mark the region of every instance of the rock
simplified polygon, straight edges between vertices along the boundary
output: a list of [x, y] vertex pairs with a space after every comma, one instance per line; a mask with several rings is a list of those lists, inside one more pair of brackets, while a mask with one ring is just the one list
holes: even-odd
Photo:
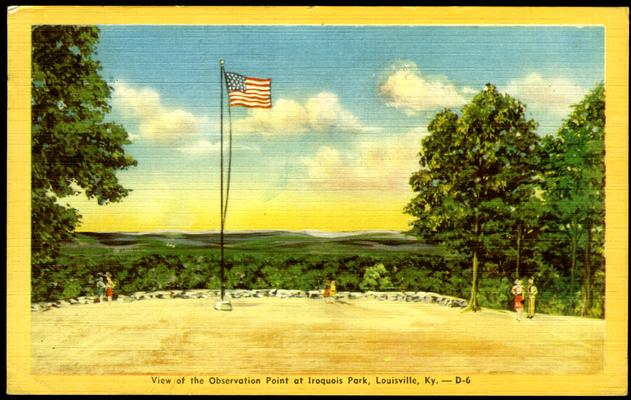
[[[183, 298], [189, 299], [210, 298], [211, 294], [209, 290], [203, 289], [205, 290], [191, 290], [182, 292], [178, 297]], [[217, 295], [219, 295], [219, 292], [217, 292]]]
[[58, 300], [54, 305], [59, 308], [64, 307], [66, 307], [70, 305], [71, 304], [67, 301], [63, 300]]
[[278, 290], [279, 289], [269, 289], [267, 293], [268, 293], [268, 296], [276, 296], [276, 294]]
[[435, 293], [428, 293], [428, 294], [430, 298], [430, 303], [436, 303], [440, 304], [441, 298], [441, 296]]
[[364, 293], [358, 292], [350, 292], [348, 296], [349, 299], [358, 299], [364, 297]]
[[195, 290], [190, 290], [186, 292], [194, 298], [207, 298], [211, 296], [210, 290], [206, 289], [193, 289]]
[[135, 300], [141, 300], [146, 298], [145, 292], [136, 292], [131, 295], [131, 297]]
[[73, 305], [75, 305], [80, 304], [79, 300], [72, 298], [68, 300], [68, 302]]
[[318, 290], [312, 290], [307, 292], [307, 297], [311, 299], [321, 299], [322, 297], [322, 293]]
[[401, 300], [405, 298], [405, 296], [403, 293], [397, 292], [390, 292], [385, 294], [386, 299], [393, 301], [397, 301]]
[[[43, 302], [44, 303], [40, 303], [32, 304], [32, 309], [33, 311], [39, 311], [41, 312], [48, 311], [53, 307], [53, 303], [49, 303]], [[34, 307], [36, 309], [34, 310], [33, 309]]]
[[154, 292], [152, 295], [153, 298], [164, 299], [168, 299], [172, 298], [172, 293], [169, 291], [157, 291], [159, 292]]
[[345, 299], [349, 297], [349, 292], [345, 291], [341, 291], [343, 292], [337, 292], [335, 296], [336, 299]]
[[237, 290], [233, 290], [229, 291], [230, 293], [233, 298], [245, 298], [252, 297], [254, 293], [253, 291], [242, 289], [235, 289]]
[[285, 298], [290, 297], [290, 291], [285, 289], [277, 289], [274, 295], [277, 297], [281, 298]]

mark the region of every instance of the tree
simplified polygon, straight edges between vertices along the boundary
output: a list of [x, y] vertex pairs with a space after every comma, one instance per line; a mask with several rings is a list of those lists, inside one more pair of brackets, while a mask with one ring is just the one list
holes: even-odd
[[544, 146], [546, 157], [546, 199], [553, 211], [558, 222], [558, 230], [566, 234], [570, 243], [570, 282], [574, 284], [579, 249], [583, 245], [583, 297], [581, 315], [587, 315], [591, 304], [591, 295], [592, 259], [603, 250], [594, 247], [594, 243], [601, 243], [601, 240], [594, 241], [594, 235], [600, 236], [604, 230], [604, 186], [605, 182], [604, 143], [605, 109], [604, 87], [601, 82], [577, 104], [573, 106], [573, 111], [563, 123], [555, 136], [544, 137]]
[[32, 216], [32, 265], [51, 264], [58, 254], [61, 242], [70, 239], [81, 218], [76, 209], [58, 203], [58, 199], [84, 192], [89, 199], [95, 198], [100, 205], [119, 201], [130, 192], [118, 183], [116, 171], [137, 165], [136, 161], [125, 152], [124, 145], [129, 144], [128, 134], [120, 124], [105, 121], [105, 116], [111, 110], [109, 103], [111, 89], [99, 74], [100, 62], [94, 58], [99, 38], [99, 28], [83, 26], [35, 26], [32, 31], [32, 196], [31, 200]]
[[507, 95], [499, 93], [494, 85], [488, 84], [463, 109], [461, 115], [447, 109], [437, 114], [428, 126], [430, 135], [423, 139], [420, 155], [420, 170], [414, 173], [410, 179], [411, 188], [418, 193], [406, 207], [405, 211], [415, 217], [412, 224], [414, 232], [428, 241], [442, 243], [455, 253], [470, 256], [472, 268], [471, 296], [468, 309], [476, 311], [480, 309], [477, 298], [479, 265], [498, 256], [497, 241], [508, 238], [504, 222], [517, 207], [532, 198], [537, 177], [539, 139], [535, 133], [536, 123], [525, 118], [525, 106], [517, 100]]

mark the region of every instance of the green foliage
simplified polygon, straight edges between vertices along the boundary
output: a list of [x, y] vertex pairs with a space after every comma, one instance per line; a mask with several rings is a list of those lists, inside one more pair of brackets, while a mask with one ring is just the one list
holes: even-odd
[[525, 105], [508, 95], [499, 93], [493, 85], [487, 84], [484, 90], [474, 97], [463, 109], [461, 115], [447, 109], [437, 114], [428, 126], [429, 136], [423, 139], [420, 155], [420, 169], [410, 177], [410, 185], [417, 194], [407, 206], [405, 211], [414, 217], [413, 231], [425, 240], [444, 244], [454, 253], [467, 254], [472, 259], [473, 273], [470, 307], [477, 310], [478, 260], [506, 259], [509, 254], [503, 254], [497, 249], [508, 249], [512, 246], [510, 233], [513, 229], [509, 216], [533, 197], [537, 181], [539, 161], [538, 156], [539, 139], [534, 131], [536, 127], [535, 121], [525, 119]]
[[[448, 259], [438, 256], [401, 255], [384, 258], [380, 257], [356, 256], [333, 257], [325, 255], [281, 256], [240, 256], [227, 259], [226, 278], [226, 287], [248, 289], [278, 288], [282, 289], [319, 290], [327, 277], [334, 277], [339, 291], [376, 290], [425, 291], [465, 298], [469, 289], [470, 269], [466, 260]], [[146, 255], [135, 258], [78, 256], [59, 257], [58, 263], [35, 270], [32, 279], [32, 300], [37, 302], [71, 298], [82, 295], [95, 295], [95, 281], [98, 273], [110, 272], [117, 285], [115, 293], [129, 295], [137, 291], [172, 290], [182, 290], [200, 288], [219, 289], [219, 260], [217, 256], [183, 255]], [[538, 312], [575, 315], [580, 313], [582, 293], [579, 286], [572, 287], [555, 268], [543, 265], [535, 276], [539, 290], [537, 305]], [[479, 286], [481, 305], [491, 308], [512, 309], [511, 280], [487, 266]], [[599, 272], [594, 275], [593, 295], [595, 299], [604, 292], [604, 273]], [[594, 304], [590, 315], [602, 317], [602, 295]], [[329, 272], [324, 273], [324, 265]]]
[[557, 245], [567, 250], [561, 252], [548, 248], [544, 249], [547, 256], [558, 258], [561, 264], [569, 265], [570, 285], [574, 286], [580, 264], [583, 264], [582, 315], [599, 315], [603, 313], [594, 311], [591, 302], [602, 303], [600, 294], [593, 298], [592, 280], [599, 271], [604, 271], [604, 259], [601, 255], [604, 251], [604, 196], [605, 175], [604, 154], [605, 102], [603, 84], [599, 84], [578, 103], [555, 135], [544, 137], [545, 197], [550, 216], [548, 222], [550, 233], [548, 237], [556, 239]]
[[59, 253], [60, 243], [69, 239], [80, 220], [77, 210], [57, 203], [58, 198], [79, 194], [81, 189], [88, 198], [94, 198], [101, 204], [120, 201], [130, 191], [119, 185], [115, 172], [136, 165], [136, 161], [126, 153], [123, 146], [130, 143], [125, 128], [115, 123], [104, 121], [105, 116], [110, 110], [109, 102], [111, 89], [99, 74], [100, 64], [94, 57], [99, 36], [99, 28], [84, 26], [56, 26], [44, 25], [34, 27], [32, 33], [32, 118], [31, 125], [32, 147], [32, 264], [36, 267], [53, 262]]
[[80, 283], [76, 280], [71, 280], [65, 284], [63, 291], [61, 295], [63, 299], [67, 299], [76, 297], [80, 295], [81, 294], [83, 289]]
[[362, 290], [366, 291], [375, 290], [390, 290], [394, 287], [390, 279], [388, 270], [386, 268], [383, 263], [378, 263], [371, 267], [366, 268], [365, 273], [364, 271], [363, 279], [359, 286]]

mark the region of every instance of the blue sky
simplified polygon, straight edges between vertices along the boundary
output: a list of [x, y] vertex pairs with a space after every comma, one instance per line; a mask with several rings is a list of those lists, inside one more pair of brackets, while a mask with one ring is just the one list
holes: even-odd
[[525, 102], [529, 115], [540, 123], [539, 133], [554, 133], [571, 105], [604, 78], [604, 29], [600, 27], [561, 27], [525, 26], [501, 27], [419, 26], [102, 26], [98, 57], [103, 64], [102, 76], [114, 86], [111, 118], [123, 124], [134, 139], [128, 150], [139, 162], [139, 166], [120, 174], [122, 182], [135, 191], [122, 204], [99, 208], [77, 199], [74, 204], [84, 212], [84, 230], [151, 230], [162, 229], [201, 230], [218, 228], [211, 209], [218, 208], [218, 178], [219, 58], [225, 59], [227, 71], [263, 78], [272, 78], [273, 109], [266, 110], [232, 107], [235, 142], [231, 214], [227, 229], [405, 229], [409, 220], [401, 211], [412, 196], [406, 181], [415, 168], [420, 141], [433, 114], [445, 107], [458, 110], [488, 82]]

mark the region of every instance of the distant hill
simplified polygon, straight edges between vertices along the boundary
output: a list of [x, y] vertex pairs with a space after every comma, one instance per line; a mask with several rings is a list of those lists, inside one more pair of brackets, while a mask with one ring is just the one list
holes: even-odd
[[[354, 254], [402, 252], [409, 253], [434, 253], [438, 250], [435, 246], [422, 243], [416, 237], [395, 231], [360, 231], [338, 232], [303, 231], [249, 231], [229, 232], [224, 234], [224, 244], [226, 251], [233, 253], [261, 252], [265, 253], [274, 252], [308, 254]], [[129, 232], [79, 232], [76, 240], [64, 246], [64, 253], [69, 254], [92, 251], [99, 253], [107, 252], [122, 253], [150, 253], [197, 252], [201, 250], [217, 250], [220, 246], [220, 232], [164, 232], [139, 233]]]

